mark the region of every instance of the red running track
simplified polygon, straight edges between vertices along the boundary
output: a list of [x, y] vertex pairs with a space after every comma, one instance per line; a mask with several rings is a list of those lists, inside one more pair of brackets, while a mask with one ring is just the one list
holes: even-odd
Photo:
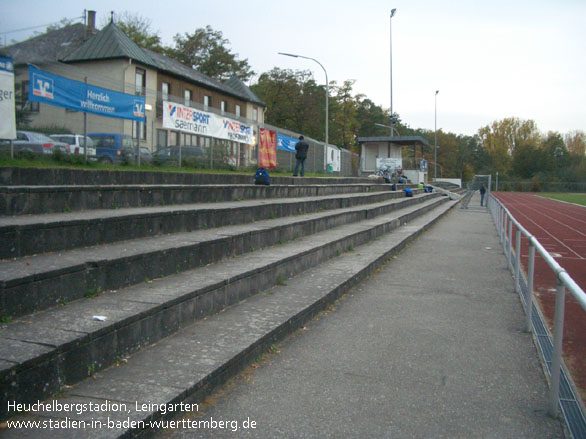
[[[535, 236], [542, 245], [568, 273], [582, 289], [586, 291], [586, 207], [571, 204], [524, 193], [500, 193], [493, 193], [528, 232]], [[581, 394], [582, 400], [586, 402], [586, 313], [570, 293], [566, 293], [566, 300], [563, 349], [564, 359]], [[543, 259], [536, 252], [534, 287], [535, 296], [551, 330], [553, 326], [553, 321], [555, 302], [556, 278], [552, 271]], [[527, 273], [528, 259], [528, 240], [523, 237], [521, 255], [522, 263]], [[513, 230], [513, 245], [515, 245], [516, 230]]]

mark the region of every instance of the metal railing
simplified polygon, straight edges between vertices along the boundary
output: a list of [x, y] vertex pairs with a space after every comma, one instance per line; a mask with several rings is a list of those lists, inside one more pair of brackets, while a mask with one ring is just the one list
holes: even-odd
[[[549, 414], [554, 417], [558, 416], [560, 403], [560, 377], [562, 370], [562, 348], [566, 289], [570, 292], [584, 310], [586, 310], [586, 294], [582, 289], [545, 249], [536, 238], [532, 235], [513, 217], [509, 211], [501, 202], [492, 195], [489, 198], [489, 210], [492, 215], [510, 267], [514, 274], [516, 292], [522, 294], [522, 281], [526, 283], [526, 297], [524, 301], [526, 308], [526, 319], [527, 331], [531, 333], [533, 329], [533, 293], [536, 250], [556, 276], [556, 290], [553, 335], [553, 347], [551, 355], [551, 384], [549, 400]], [[523, 279], [521, 269], [521, 235], [528, 239], [529, 245], [527, 280]], [[515, 245], [513, 249], [513, 225], [516, 230]]]

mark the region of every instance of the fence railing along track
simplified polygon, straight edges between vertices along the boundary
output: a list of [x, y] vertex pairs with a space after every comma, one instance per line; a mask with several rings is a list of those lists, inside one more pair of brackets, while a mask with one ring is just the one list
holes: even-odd
[[[570, 385], [571, 380], [563, 367], [562, 352], [566, 291], [570, 292], [582, 308], [586, 312], [586, 294], [583, 290], [544, 248], [538, 240], [521, 225], [498, 199], [491, 194], [488, 199], [488, 208], [493, 217], [510, 268], [514, 275], [516, 292], [520, 294], [525, 307], [527, 332], [534, 333], [550, 374], [550, 390], [548, 411], [551, 416], [558, 417], [560, 406], [573, 438], [586, 438], [586, 419], [583, 406]], [[540, 255], [556, 276], [556, 288], [553, 337], [549, 333], [533, 297], [536, 253]], [[521, 236], [527, 237], [529, 244], [529, 256], [526, 278], [521, 267]], [[515, 230], [515, 241], [513, 246], [513, 226]]]

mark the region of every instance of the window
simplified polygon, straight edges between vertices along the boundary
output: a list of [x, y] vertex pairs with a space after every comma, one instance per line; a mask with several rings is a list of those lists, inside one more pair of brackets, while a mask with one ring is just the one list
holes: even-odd
[[40, 112], [40, 104], [37, 102], [28, 102], [29, 90], [29, 81], [22, 82], [22, 89], [21, 98], [22, 104], [21, 109], [26, 110], [32, 112]]
[[141, 140], [146, 140], [146, 136], [147, 132], [146, 128], [146, 124], [142, 122], [133, 121], [133, 133], [132, 137], [135, 139], [138, 138]]
[[192, 106], [191, 105], [191, 98], [192, 94], [191, 90], [185, 90], [184, 93], [184, 105], [188, 107]]
[[237, 104], [235, 107], [235, 112], [236, 116], [240, 117], [241, 113], [241, 109], [240, 105]]
[[167, 142], [168, 134], [167, 130], [163, 130], [159, 129], [157, 131], [157, 144], [158, 148], [168, 147], [167, 146]]
[[226, 112], [227, 110], [227, 102], [225, 101], [221, 101], [221, 112], [222, 114]]
[[211, 96], [204, 96], [204, 107], [210, 107], [212, 105], [211, 102]]
[[161, 88], [162, 94], [162, 99], [163, 101], [167, 101], [169, 97], [170, 87], [169, 83], [163, 82], [162, 83], [162, 90]]
[[258, 110], [259, 109], [255, 108], [253, 110], [253, 119], [254, 121], [258, 121]]
[[135, 79], [135, 94], [137, 95], [141, 95], [141, 96], [145, 95], [146, 83], [146, 71], [142, 69], [138, 68], [136, 68]]

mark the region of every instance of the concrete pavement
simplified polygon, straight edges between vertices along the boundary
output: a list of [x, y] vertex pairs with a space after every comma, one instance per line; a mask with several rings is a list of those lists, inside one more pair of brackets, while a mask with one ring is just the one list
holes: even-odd
[[[335, 308], [277, 346], [280, 352], [272, 355], [256, 369], [251, 369], [200, 408], [198, 416], [189, 418], [191, 429], [162, 429], [158, 437], [173, 438], [391, 438], [395, 439], [410, 438], [564, 438], [562, 423], [546, 416], [547, 386], [531, 336], [523, 332], [524, 314], [489, 214], [480, 209], [454, 210], [369, 279], [355, 287]], [[469, 205], [478, 206], [479, 198], [477, 193]]]

